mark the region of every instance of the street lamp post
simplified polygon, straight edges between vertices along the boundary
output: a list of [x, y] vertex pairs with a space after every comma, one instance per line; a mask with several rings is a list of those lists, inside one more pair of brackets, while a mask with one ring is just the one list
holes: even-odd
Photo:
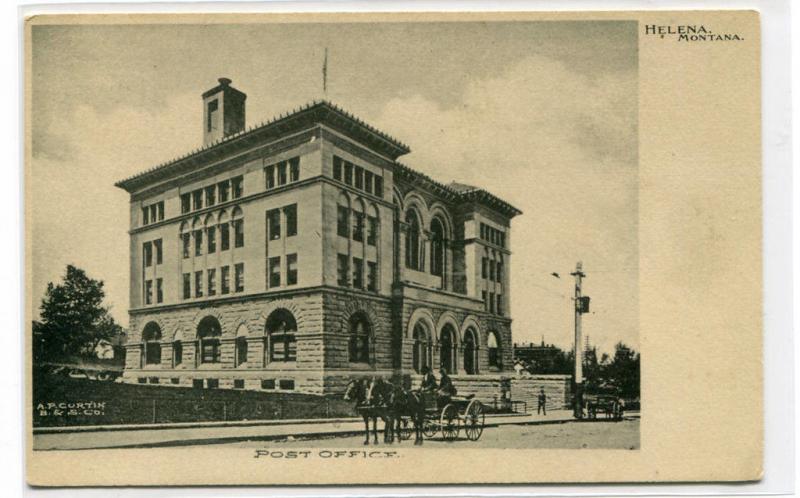
[[574, 309], [575, 316], [574, 345], [574, 378], [575, 388], [574, 417], [580, 419], [584, 416], [582, 410], [583, 402], [583, 353], [582, 346], [581, 316], [584, 312], [588, 312], [589, 304], [589, 298], [582, 296], [581, 289], [582, 279], [585, 275], [582, 270], [582, 262], [578, 261], [576, 265], [576, 269], [571, 275], [575, 277], [575, 286]]

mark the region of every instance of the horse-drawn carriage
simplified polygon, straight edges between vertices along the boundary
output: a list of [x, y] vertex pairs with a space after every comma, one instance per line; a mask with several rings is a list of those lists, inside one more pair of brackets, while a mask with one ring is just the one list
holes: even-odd
[[623, 416], [623, 404], [620, 398], [616, 395], [602, 394], [586, 394], [584, 397], [584, 404], [588, 419], [597, 419], [598, 413], [603, 413], [606, 419], [621, 420]]
[[[481, 437], [485, 422], [485, 410], [483, 405], [479, 400], [468, 397], [452, 396], [440, 410], [436, 394], [424, 392], [422, 396], [425, 406], [425, 416], [422, 429], [424, 436], [430, 438], [434, 437], [440, 432], [444, 440], [451, 441], [458, 438], [462, 425], [466, 437], [471, 441], [476, 441]], [[411, 434], [409, 421], [401, 419], [401, 438], [407, 433], [409, 439]]]

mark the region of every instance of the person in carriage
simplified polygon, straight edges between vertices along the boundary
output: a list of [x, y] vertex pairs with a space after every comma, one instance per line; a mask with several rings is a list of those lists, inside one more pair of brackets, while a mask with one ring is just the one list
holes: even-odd
[[435, 377], [428, 366], [424, 366], [421, 372], [423, 377], [421, 383], [420, 387], [420, 391], [425, 392], [431, 393], [436, 391], [437, 387], [437, 382]]
[[445, 368], [440, 368], [440, 380], [437, 392], [437, 406], [440, 410], [450, 402], [452, 397], [457, 394], [457, 390], [454, 385]]

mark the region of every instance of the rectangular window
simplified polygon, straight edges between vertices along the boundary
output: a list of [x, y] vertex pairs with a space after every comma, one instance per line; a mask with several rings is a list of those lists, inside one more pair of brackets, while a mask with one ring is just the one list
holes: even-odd
[[213, 130], [213, 126], [216, 114], [218, 111], [218, 100], [216, 99], [208, 103], [207, 108], [207, 132], [211, 132]]
[[489, 309], [490, 313], [495, 313], [495, 294], [490, 292], [489, 295]]
[[156, 264], [163, 264], [163, 260], [162, 239], [158, 239], [153, 242], [153, 244], [155, 248], [156, 258]]
[[275, 187], [275, 165], [270, 165], [265, 168], [266, 184], [266, 189], [271, 189]]
[[349, 270], [349, 266], [348, 255], [344, 254], [338, 254], [337, 261], [337, 272], [338, 278], [337, 282], [339, 286], [347, 287], [349, 283], [348, 274]]
[[207, 269], [207, 291], [209, 296], [212, 296], [216, 294], [216, 273], [215, 269]]
[[367, 241], [368, 245], [375, 246], [376, 244], [378, 228], [377, 218], [373, 216], [368, 216], [368, 226]]
[[482, 259], [482, 278], [488, 278], [488, 260], [485, 256]]
[[364, 174], [364, 189], [367, 193], [372, 194], [373, 192], [373, 174], [369, 171], [365, 171]]
[[484, 305], [484, 311], [488, 311], [488, 304], [487, 291], [482, 291], [482, 298]]
[[353, 181], [353, 164], [349, 163], [350, 162], [345, 162], [345, 183], [348, 185], [352, 185]]
[[224, 266], [220, 268], [221, 272], [221, 292], [223, 295], [230, 293], [229, 274], [229, 266]]
[[243, 179], [242, 175], [237, 177], [233, 178], [229, 181], [231, 182], [232, 198], [235, 199], [242, 197], [243, 193]]
[[299, 181], [299, 172], [300, 160], [298, 156], [289, 160], [290, 177], [290, 181], [293, 182]]
[[275, 240], [280, 239], [281, 235], [280, 213], [280, 209], [273, 209], [268, 211], [267, 212], [267, 217], [269, 240]]
[[288, 254], [286, 257], [287, 269], [287, 285], [293, 285], [297, 284], [298, 278], [298, 270], [297, 265], [298, 257], [296, 253], [292, 254]]
[[157, 278], [156, 281], [156, 302], [158, 303], [162, 303], [163, 301], [163, 279], [161, 278]]
[[211, 206], [215, 205], [216, 202], [215, 187], [214, 185], [205, 188], [205, 192], [206, 206]]
[[153, 288], [152, 284], [153, 284], [152, 280], [146, 280], [145, 283], [145, 304], [148, 305], [152, 304], [152, 294]]
[[149, 211], [148, 207], [143, 207], [142, 210], [142, 224], [144, 225], [148, 225], [150, 221], [149, 220]]
[[191, 273], [183, 273], [183, 299], [189, 299], [191, 296]]
[[367, 290], [372, 291], [377, 291], [377, 266], [376, 262], [367, 262]]
[[218, 190], [218, 194], [219, 202], [222, 203], [229, 201], [229, 194], [230, 188], [229, 181], [226, 180], [217, 184]]
[[229, 223], [223, 223], [219, 226], [220, 232], [220, 237], [221, 251], [225, 251], [229, 249], [230, 245]]
[[233, 221], [234, 227], [235, 248], [239, 248], [244, 246], [244, 231], [243, 227], [244, 227], [242, 219], [238, 219]]
[[337, 211], [337, 235], [345, 237], [349, 237], [349, 224], [348, 220], [349, 216], [349, 209], [345, 206], [339, 205]]
[[216, 252], [216, 228], [212, 226], [207, 228], [207, 243], [208, 249], [207, 247], [208, 254], [212, 254]]
[[502, 269], [503, 265], [502, 262], [497, 262], [496, 267], [496, 281], [502, 283], [502, 278], [503, 274], [502, 273]]
[[358, 241], [363, 241], [364, 219], [364, 214], [356, 211], [353, 217], [353, 232], [352, 236], [353, 240]]
[[495, 267], [496, 263], [494, 260], [490, 260], [489, 263], [489, 280], [494, 281], [495, 279]]
[[149, 206], [149, 210], [150, 208], [150, 218], [151, 222], [155, 223], [157, 220], [157, 206], [158, 205], [154, 204]]
[[375, 195], [379, 197], [383, 197], [383, 178], [380, 176], [376, 175], [374, 179], [374, 191]]
[[286, 221], [286, 236], [289, 237], [297, 235], [297, 206], [295, 203], [284, 208], [284, 213]]
[[181, 235], [182, 239], [183, 247], [183, 258], [185, 259], [190, 257], [191, 239], [191, 232], [186, 232]]
[[502, 299], [502, 295], [498, 294], [496, 297], [496, 306], [497, 314], [502, 316], [503, 314]]
[[487, 239], [486, 238], [486, 226], [484, 223], [480, 223], [480, 238], [483, 240]]
[[181, 214], [185, 214], [191, 211], [191, 194], [187, 193], [181, 195]]
[[364, 172], [362, 168], [358, 166], [355, 166], [355, 187], [358, 189], [363, 189], [363, 174]]
[[285, 185], [287, 182], [287, 162], [283, 161], [277, 164], [278, 180], [278, 185]]
[[203, 297], [203, 271], [195, 271], [195, 297]]
[[342, 181], [342, 159], [337, 156], [334, 156], [333, 161], [333, 175], [334, 179], [338, 181]]
[[163, 221], [165, 217], [164, 202], [165, 201], [160, 201], [157, 205], [157, 209], [158, 219], [159, 221]]
[[198, 210], [203, 208], [203, 192], [201, 188], [197, 190], [192, 192], [193, 208], [194, 210]]
[[359, 258], [353, 258], [353, 288], [363, 289], [364, 283], [363, 279], [364, 273], [364, 269], [363, 260]]
[[203, 234], [202, 230], [197, 230], [194, 232], [195, 246], [195, 256], [202, 256]]
[[235, 292], [244, 292], [244, 263], [237, 263], [234, 268], [235, 272]]
[[143, 253], [144, 267], [148, 267], [152, 266], [152, 242], [145, 242], [143, 245]]
[[279, 287], [281, 279], [280, 276], [280, 257], [270, 257], [269, 260], [268, 270], [269, 272], [269, 288]]

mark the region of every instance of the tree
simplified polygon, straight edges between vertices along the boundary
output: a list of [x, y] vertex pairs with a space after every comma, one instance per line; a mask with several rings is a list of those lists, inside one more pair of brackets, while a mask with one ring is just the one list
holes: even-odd
[[103, 340], [108, 340], [122, 332], [122, 328], [116, 323], [103, 302], [105, 295], [102, 281], [89, 278], [84, 270], [68, 265], [63, 282], [57, 285], [49, 283], [40, 307], [40, 322], [33, 323], [35, 342], [38, 346], [39, 359], [55, 360], [67, 358], [71, 356], [91, 356], [96, 346]]
[[609, 382], [618, 387], [622, 395], [627, 398], [635, 398], [640, 396], [640, 355], [620, 341], [615, 347], [615, 351], [613, 359], [605, 368], [605, 376]]

